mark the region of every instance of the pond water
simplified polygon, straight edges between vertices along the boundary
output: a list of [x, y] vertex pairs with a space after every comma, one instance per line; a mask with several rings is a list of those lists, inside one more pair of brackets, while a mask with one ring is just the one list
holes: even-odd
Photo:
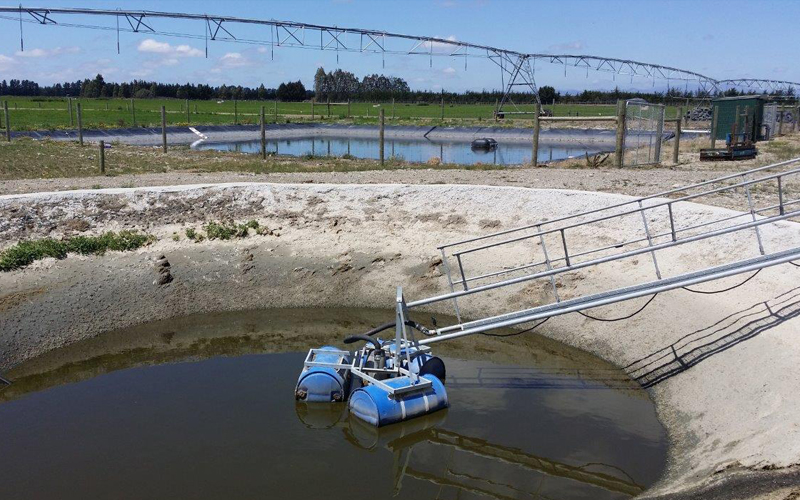
[[[418, 140], [385, 140], [385, 158], [396, 158], [415, 163], [424, 163], [433, 158], [438, 158], [444, 163], [471, 165], [477, 164], [512, 165], [528, 164], [531, 160], [532, 149], [530, 144], [518, 142], [500, 142], [497, 148], [492, 151], [472, 150], [469, 142]], [[269, 153], [293, 156], [302, 156], [306, 155], [339, 157], [349, 155], [358, 158], [379, 159], [379, 140], [370, 138], [332, 138], [304, 138], [273, 140], [268, 140], [266, 148]], [[608, 149], [608, 145], [572, 143], [570, 144], [541, 144], [538, 156], [539, 163], [584, 155], [585, 153], [594, 154]], [[249, 153], [260, 153], [260, 141], [246, 141], [242, 142], [202, 142], [193, 147], [203, 150], [208, 149]]]
[[537, 336], [516, 337], [514, 341], [485, 337], [437, 350], [447, 365], [447, 389], [451, 407], [428, 416], [377, 429], [348, 416], [344, 404], [311, 406], [295, 403], [293, 391], [304, 357], [301, 348], [321, 345], [380, 322], [392, 311], [328, 310], [276, 310], [193, 316], [113, 332], [48, 353], [9, 372], [14, 384], [0, 392], [0, 490], [4, 499], [169, 498], [435, 498], [444, 499], [499, 498], [615, 499], [632, 497], [657, 480], [665, 464], [666, 437], [647, 395], [616, 369], [591, 356]]

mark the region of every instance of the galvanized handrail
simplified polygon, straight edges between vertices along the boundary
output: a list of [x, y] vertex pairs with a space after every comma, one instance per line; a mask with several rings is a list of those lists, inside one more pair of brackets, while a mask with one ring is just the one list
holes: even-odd
[[[440, 247], [450, 289], [449, 293], [407, 302], [407, 310], [451, 299], [456, 309], [457, 323], [433, 329], [435, 336], [419, 340], [418, 345], [522, 323], [653, 294], [800, 259], [800, 247], [786, 249], [784, 244], [770, 254], [765, 249], [760, 227], [800, 216], [800, 199], [787, 199], [784, 180], [789, 177], [800, 176], [800, 167], [748, 180], [746, 175], [799, 163], [799, 158], [671, 190], [667, 194], [705, 187], [712, 188], [669, 200], [659, 200], [649, 205], [643, 204], [641, 200], [650, 200], [663, 195], [654, 195], [571, 216], [468, 240]], [[657, 257], [658, 253], [667, 249], [736, 233], [754, 231], [760, 257], [734, 261], [688, 273], [672, 272], [669, 278], [663, 278]], [[567, 273], [646, 254], [651, 254], [657, 279], [627, 287], [561, 300], [553, 277]], [[553, 289], [554, 301], [543, 303], [534, 307], [467, 322], [461, 320], [457, 299], [462, 297], [516, 285], [536, 279], [549, 279]], [[539, 238], [543, 258], [535, 258], [532, 262], [468, 277], [461, 256], [480, 250], [487, 250], [528, 240]], [[641, 214], [644, 235], [625, 238], [620, 242], [570, 250], [565, 231], [611, 220]], [[678, 224], [673, 206], [711, 194], [737, 192], [744, 191], [749, 208], [747, 212], [691, 222], [685, 225]], [[535, 228], [535, 232], [454, 252], [448, 257], [456, 259], [458, 268], [449, 266], [446, 248], [525, 230]], [[757, 208], [754, 203], [750, 187], [776, 181], [778, 186], [777, 201]], [[469, 283], [540, 267], [544, 268], [474, 286]], [[545, 245], [544, 235], [560, 237], [560, 256], [557, 243], [555, 256]], [[717, 187], [713, 185], [738, 178], [742, 181]], [[541, 224], [568, 223], [543, 230]], [[574, 222], [576, 218], [601, 214], [588, 220]], [[622, 208], [611, 215], [601, 212]], [[451, 272], [457, 273], [461, 279], [453, 279]], [[627, 207], [632, 203], [638, 205], [634, 210]], [[498, 263], [499, 259], [488, 259], [487, 262]], [[655, 212], [659, 218], [647, 218]], [[518, 253], [517, 247], [512, 247], [512, 253]], [[587, 261], [579, 259], [592, 255]], [[606, 253], [620, 248], [620, 252]]]
[[[786, 172], [756, 179], [754, 179], [682, 197], [618, 213], [603, 216], [592, 219], [588, 221], [578, 222], [556, 228], [480, 246], [471, 248], [457, 252], [453, 252], [453, 256], [458, 256], [506, 244], [514, 243], [528, 239], [558, 232], [562, 233], [566, 230], [619, 217], [630, 215], [666, 206], [670, 206], [679, 202], [688, 201], [701, 197], [719, 193], [741, 187], [747, 187], [751, 185], [800, 173], [800, 167]], [[607, 210], [607, 208], [596, 210], [596, 212]], [[745, 174], [738, 174], [733, 177], [740, 177]], [[632, 203], [627, 201], [626, 205]]]
[[735, 178], [789, 165], [795, 163], [800, 163], [800, 157], [765, 166], [759, 167], [742, 172], [728, 175], [702, 182], [676, 188], [651, 195], [635, 198], [631, 200], [614, 204], [598, 209], [589, 210], [527, 225], [487, 234], [441, 245], [436, 248], [440, 250], [460, 245], [526, 230], [539, 226], [557, 223], [567, 220], [621, 207], [632, 204], [641, 202], [655, 198], [662, 198], [672, 194], [721, 182]]

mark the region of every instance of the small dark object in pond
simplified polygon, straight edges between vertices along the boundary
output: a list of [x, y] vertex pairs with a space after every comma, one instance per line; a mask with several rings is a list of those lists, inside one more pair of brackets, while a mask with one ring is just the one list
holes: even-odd
[[471, 145], [471, 149], [476, 150], [476, 149], [483, 150], [492, 150], [496, 149], [498, 144], [496, 140], [492, 138], [480, 138], [472, 141]]

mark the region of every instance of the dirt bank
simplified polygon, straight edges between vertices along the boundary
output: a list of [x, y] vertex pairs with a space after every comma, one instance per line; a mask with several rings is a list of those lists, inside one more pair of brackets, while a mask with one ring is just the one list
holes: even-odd
[[[598, 193], [460, 186], [240, 184], [232, 185], [77, 191], [0, 197], [0, 246], [10, 245], [16, 238], [129, 228], [143, 229], [161, 237], [157, 244], [135, 252], [42, 261], [26, 269], [0, 274], [0, 369], [6, 369], [32, 357], [108, 330], [192, 313], [277, 307], [390, 307], [398, 284], [410, 300], [445, 291], [446, 287], [436, 246], [443, 242], [552, 218], [570, 212], [609, 205], [625, 197]], [[540, 330], [543, 335], [595, 354], [620, 367], [628, 366], [685, 336], [732, 316], [745, 327], [751, 319], [749, 309], [760, 303], [778, 304], [779, 321], [763, 324], [736, 343], [714, 353], [695, 366], [654, 386], [649, 390], [671, 439], [670, 464], [663, 479], [645, 496], [696, 495], [701, 487], [723, 492], [743, 476], [747, 485], [777, 484], [793, 473], [800, 458], [800, 400], [796, 390], [800, 377], [795, 367], [800, 348], [791, 312], [800, 269], [786, 265], [765, 270], [743, 287], [722, 295], [697, 295], [681, 290], [660, 294], [643, 313], [624, 323], [599, 323], [574, 314], [554, 318]], [[682, 248], [658, 262], [665, 270], [684, 271], [719, 262], [732, 253], [741, 258], [753, 256], [755, 236], [750, 234]], [[645, 258], [622, 262], [605, 270], [576, 274], [558, 283], [563, 298], [653, 277], [652, 262]], [[234, 241], [193, 243], [184, 236], [186, 227], [198, 228], [204, 220], [256, 219], [272, 231]], [[544, 288], [526, 286], [508, 293], [459, 303], [464, 313], [474, 317], [503, 312], [534, 304]], [[618, 238], [640, 228], [640, 220], [600, 227], [569, 237], [576, 250], [599, 237]], [[765, 227], [761, 235], [769, 252], [800, 244], [800, 229], [788, 222], [780, 227]], [[725, 210], [682, 203], [678, 214], [690, 221]], [[639, 307], [639, 302], [610, 306], [592, 312], [605, 318], [626, 314]], [[159, 270], [155, 262], [162, 254], [168, 259], [173, 282], [158, 286]], [[493, 262], [476, 260], [473, 264], [477, 272]], [[443, 304], [436, 314], [451, 313], [449, 304]], [[751, 497], [776, 488], [753, 489]], [[718, 287], [742, 280], [734, 278]]]

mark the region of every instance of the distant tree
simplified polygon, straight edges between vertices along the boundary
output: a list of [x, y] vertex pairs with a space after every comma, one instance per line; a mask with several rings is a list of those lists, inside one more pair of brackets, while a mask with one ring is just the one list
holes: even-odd
[[263, 83], [258, 87], [257, 94], [258, 101], [259, 100], [265, 100], [267, 97], [267, 91]]
[[543, 86], [538, 89], [540, 99], [543, 104], [547, 103], [551, 103], [558, 100], [559, 95], [556, 91], [554, 87], [550, 86]]
[[277, 99], [281, 101], [292, 102], [303, 101], [306, 97], [306, 89], [300, 80], [295, 82], [281, 83], [277, 90]]

